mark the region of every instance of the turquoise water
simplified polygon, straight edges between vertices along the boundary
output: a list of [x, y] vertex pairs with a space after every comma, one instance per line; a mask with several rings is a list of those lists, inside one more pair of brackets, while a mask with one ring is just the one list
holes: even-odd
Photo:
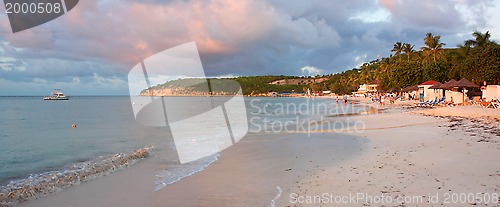
[[[158, 172], [157, 189], [161, 188], [195, 172], [200, 170], [217, 159], [217, 155], [191, 163], [180, 165], [170, 131], [169, 127], [153, 127], [140, 125], [134, 118], [132, 108], [129, 97], [71, 97], [69, 101], [43, 101], [41, 97], [0, 97], [0, 174], [0, 186], [5, 185], [11, 181], [26, 178], [31, 175], [52, 171], [63, 170], [69, 165], [76, 163], [97, 159], [101, 156], [106, 156], [118, 153], [127, 153], [133, 150], [147, 146], [154, 146], [160, 151], [164, 159], [161, 166], [163, 170]], [[360, 106], [348, 104], [337, 104], [333, 99], [281, 98], [245, 98], [246, 110], [249, 122], [249, 133], [269, 133], [274, 132], [270, 126], [282, 123], [287, 124], [301, 123], [308, 121], [320, 120], [325, 116], [338, 114], [358, 112], [366, 109]], [[76, 124], [77, 128], [72, 128], [72, 123]]]
[[[314, 128], [303, 127], [315, 121], [323, 121], [332, 117], [343, 114], [354, 114], [366, 111], [368, 110], [367, 106], [357, 104], [336, 102], [333, 98], [251, 98], [246, 100], [247, 112], [249, 119], [249, 133], [274, 133], [272, 132], [283, 133], [305, 132], [308, 130], [314, 130]], [[335, 128], [346, 127], [348, 123], [339, 123], [331, 126]]]
[[[0, 160], [0, 183], [4, 184], [11, 180], [25, 177], [30, 174], [59, 169], [71, 163], [90, 160], [98, 157], [116, 153], [127, 152], [145, 146], [155, 141], [151, 138], [163, 136], [168, 133], [168, 129], [154, 128], [148, 128], [135, 124], [130, 108], [130, 102], [127, 97], [71, 97], [71, 101], [44, 101], [39, 97], [0, 97], [0, 152], [2, 156]], [[72, 128], [72, 123], [76, 124], [77, 128]]]

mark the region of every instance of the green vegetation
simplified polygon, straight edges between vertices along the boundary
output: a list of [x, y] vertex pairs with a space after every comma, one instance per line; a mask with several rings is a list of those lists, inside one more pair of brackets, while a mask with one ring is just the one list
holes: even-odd
[[[441, 37], [428, 33], [424, 39], [425, 46], [418, 51], [413, 50], [413, 46], [407, 43], [396, 42], [391, 52], [394, 52], [394, 56], [379, 59], [363, 64], [360, 68], [356, 68], [333, 75], [329, 80], [325, 81], [333, 92], [338, 93], [349, 93], [356, 90], [360, 84], [368, 83], [376, 79], [380, 80], [380, 86], [382, 90], [400, 89], [409, 86], [418, 84], [431, 79], [442, 82], [452, 79], [458, 79], [465, 78], [479, 85], [485, 81], [489, 84], [500, 84], [500, 45], [494, 42], [489, 39], [491, 35], [489, 32], [481, 33], [477, 31], [473, 33], [474, 39], [466, 40], [463, 45], [458, 45], [457, 48], [445, 49], [442, 47], [446, 44], [440, 41]], [[406, 55], [406, 59], [401, 57]]]
[[[280, 85], [268, 84], [271, 82], [277, 80], [283, 80], [295, 78], [300, 78], [293, 76], [250, 76], [246, 77], [241, 77], [220, 79], [216, 79], [212, 78], [208, 79], [211, 87], [210, 90], [214, 92], [218, 92], [222, 90], [226, 91], [235, 91], [234, 86], [237, 84], [233, 84], [234, 82], [223, 80], [233, 80], [238, 82], [241, 86], [243, 94], [247, 95], [254, 94], [254, 95], [263, 93], [274, 92], [302, 92], [311, 86], [301, 85]], [[166, 82], [166, 83], [153, 86], [149, 89], [155, 90], [167, 88], [185, 88], [190, 91], [207, 91], [207, 85], [205, 79], [193, 78], [189, 78], [185, 79], [180, 79]], [[141, 92], [141, 93], [145, 93], [146, 89]]]
[[306, 91], [308, 86], [304, 85], [279, 85], [269, 84], [270, 82], [278, 80], [285, 80], [295, 78], [300, 78], [293, 76], [251, 76], [247, 77], [241, 77], [233, 78], [242, 86], [243, 94], [247, 95], [252, 94], [256, 94], [272, 92], [293, 92], [291, 91], [298, 92], [304, 92], [304, 86]]
[[193, 78], [190, 78], [186, 79], [180, 79], [171, 81], [167, 81], [167, 82], [163, 84], [159, 84], [155, 86], [153, 86], [147, 89], [143, 89], [140, 94], [146, 93], [147, 90], [159, 90], [169, 88], [179, 88], [186, 89], [192, 91], [208, 91], [207, 86], [204, 79]]
[[[467, 40], [456, 48], [444, 49], [445, 43], [441, 42], [440, 36], [427, 33], [424, 42], [425, 46], [421, 47], [419, 51], [414, 50], [415, 46], [407, 43], [396, 42], [392, 50], [395, 54], [363, 64], [361, 67], [322, 77], [328, 77], [328, 79], [320, 83], [293, 85], [289, 84], [277, 85], [268, 83], [278, 80], [286, 80], [301, 77], [289, 76], [257, 76], [228, 78], [236, 81], [240, 84], [245, 95], [273, 92], [305, 92], [309, 88], [313, 91], [330, 90], [338, 94], [348, 94], [358, 89], [359, 85], [367, 83], [378, 79], [382, 90], [400, 89], [409, 86], [418, 84], [428, 80], [443, 82], [453, 79], [465, 78], [479, 85], [485, 81], [489, 84], [500, 84], [500, 45], [490, 40], [490, 32], [482, 33], [475, 31], [473, 35], [474, 39]], [[189, 86], [190, 90], [199, 90], [206, 91], [206, 85], [200, 84], [200, 79], [184, 79], [166, 82], [151, 88], [184, 87]], [[234, 86], [227, 83], [216, 81], [222, 79], [209, 79], [212, 83], [212, 91]]]

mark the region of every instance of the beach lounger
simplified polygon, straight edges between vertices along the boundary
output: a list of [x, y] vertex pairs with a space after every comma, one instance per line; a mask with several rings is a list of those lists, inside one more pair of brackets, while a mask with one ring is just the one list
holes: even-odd
[[427, 101], [414, 104], [416, 105], [414, 106], [419, 106], [420, 107], [424, 106], [429, 103], [429, 100], [427, 100]]
[[496, 99], [496, 100], [491, 102], [492, 107], [495, 109], [500, 109], [500, 99]]
[[487, 108], [490, 104], [490, 102], [482, 101], [483, 102], [479, 102], [479, 106], [483, 108]]
[[439, 99], [436, 104], [433, 105], [444, 105], [445, 100], [444, 96], [443, 98]]
[[425, 107], [431, 107], [435, 104], [437, 103], [437, 98], [433, 100], [426, 104]]
[[471, 104], [475, 105], [479, 105], [480, 101], [481, 101], [481, 97], [479, 96], [474, 96], [470, 102]]
[[494, 102], [492, 102], [492, 107], [495, 109], [500, 109], [500, 103]]
[[484, 101], [482, 102], [480, 102], [479, 105], [484, 108], [486, 108], [493, 107], [492, 102]]

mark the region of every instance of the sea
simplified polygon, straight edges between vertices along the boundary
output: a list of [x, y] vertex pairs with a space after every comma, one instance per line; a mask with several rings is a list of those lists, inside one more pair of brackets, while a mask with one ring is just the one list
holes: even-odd
[[[23, 183], [30, 179], [39, 179], [42, 174], [63, 172], [80, 163], [98, 162], [102, 159], [121, 153], [127, 153], [146, 147], [154, 147], [152, 154], [159, 151], [164, 161], [156, 173], [157, 180], [155, 189], [159, 190], [179, 180], [202, 170], [210, 164], [217, 161], [219, 153], [214, 153], [201, 159], [181, 164], [169, 126], [147, 126], [136, 120], [132, 107], [135, 103], [127, 96], [96, 97], [84, 96], [80, 97], [75, 96], [66, 101], [45, 101], [40, 97], [0, 97], [0, 189], [8, 185], [12, 186]], [[244, 97], [245, 109], [237, 112], [247, 116], [248, 122], [248, 134], [271, 133], [292, 133], [297, 126], [323, 120], [325, 118], [344, 114], [361, 113], [369, 108], [355, 102], [339, 103], [332, 98]], [[211, 124], [208, 120], [197, 123], [200, 128]]]

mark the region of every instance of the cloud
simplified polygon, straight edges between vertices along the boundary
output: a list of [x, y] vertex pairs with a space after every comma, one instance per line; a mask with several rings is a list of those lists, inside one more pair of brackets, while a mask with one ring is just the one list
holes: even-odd
[[322, 73], [332, 73], [356, 67], [360, 62], [375, 59], [379, 56], [388, 56], [395, 41], [414, 43], [417, 48], [423, 44], [423, 38], [428, 31], [442, 36], [442, 41], [452, 46], [468, 38], [457, 34], [470, 34], [473, 30], [487, 27], [487, 12], [499, 1], [449, 0], [380, 0], [376, 1], [356, 0], [348, 1], [338, 0], [326, 1], [318, 0], [291, 2], [284, 0], [254, 1], [250, 0], [170, 1], [148, 0], [141, 1], [123, 0], [97, 0], [93, 1], [82, 1], [70, 12], [46, 24], [12, 35], [6, 14], [0, 15], [0, 77], [17, 82], [33, 82], [34, 78], [40, 78], [52, 82], [62, 82], [81, 85], [97, 83], [121, 85], [126, 79], [127, 72], [141, 60], [163, 50], [191, 41], [196, 41], [207, 76], [242, 75], [264, 75], [273, 74], [300, 75], [304, 66], [320, 67]]
[[[319, 75], [321, 70], [312, 66], [305, 66], [301, 68], [302, 73], [306, 76], [310, 76]], [[306, 72], [307, 70], [307, 74]]]
[[48, 83], [48, 81], [44, 79], [36, 77], [36, 78], [33, 79], [33, 82], [38, 83], [44, 84]]
[[[278, 12], [272, 7], [264, 2], [245, 0], [236, 2], [227, 0], [219, 1], [177, 1], [165, 3], [129, 2], [118, 4], [113, 1], [83, 1], [73, 10], [63, 17], [49, 23], [33, 29], [14, 34], [5, 35], [4, 40], [9, 43], [6, 47], [21, 48], [25, 50], [20, 56], [31, 55], [36, 52], [38, 57], [51, 58], [59, 58], [79, 60], [97, 59], [113, 63], [134, 64], [140, 60], [164, 49], [194, 40], [197, 44], [202, 55], [229, 55], [238, 53], [254, 42], [277, 41], [280, 45], [275, 49], [287, 52], [285, 48], [280, 47], [296, 46], [303, 48], [338, 46], [340, 38], [335, 29], [327, 24], [325, 20], [314, 16], [294, 19], [288, 14]], [[13, 50], [10, 55], [17, 57]]]
[[93, 74], [94, 84], [104, 85], [121, 86], [125, 86], [127, 82], [115, 76], [110, 77], [106, 77], [108, 78], [99, 75], [98, 73], [95, 73]]
[[379, 0], [378, 2], [380, 6], [388, 10], [391, 14], [391, 20], [396, 23], [405, 24], [411, 27], [421, 27], [429, 29], [434, 29], [442, 31], [455, 32], [459, 29], [463, 29], [467, 27], [477, 27], [485, 24], [486, 18], [482, 14], [486, 8], [492, 5], [493, 0], [480, 1], [480, 2], [473, 0], [403, 0]]

